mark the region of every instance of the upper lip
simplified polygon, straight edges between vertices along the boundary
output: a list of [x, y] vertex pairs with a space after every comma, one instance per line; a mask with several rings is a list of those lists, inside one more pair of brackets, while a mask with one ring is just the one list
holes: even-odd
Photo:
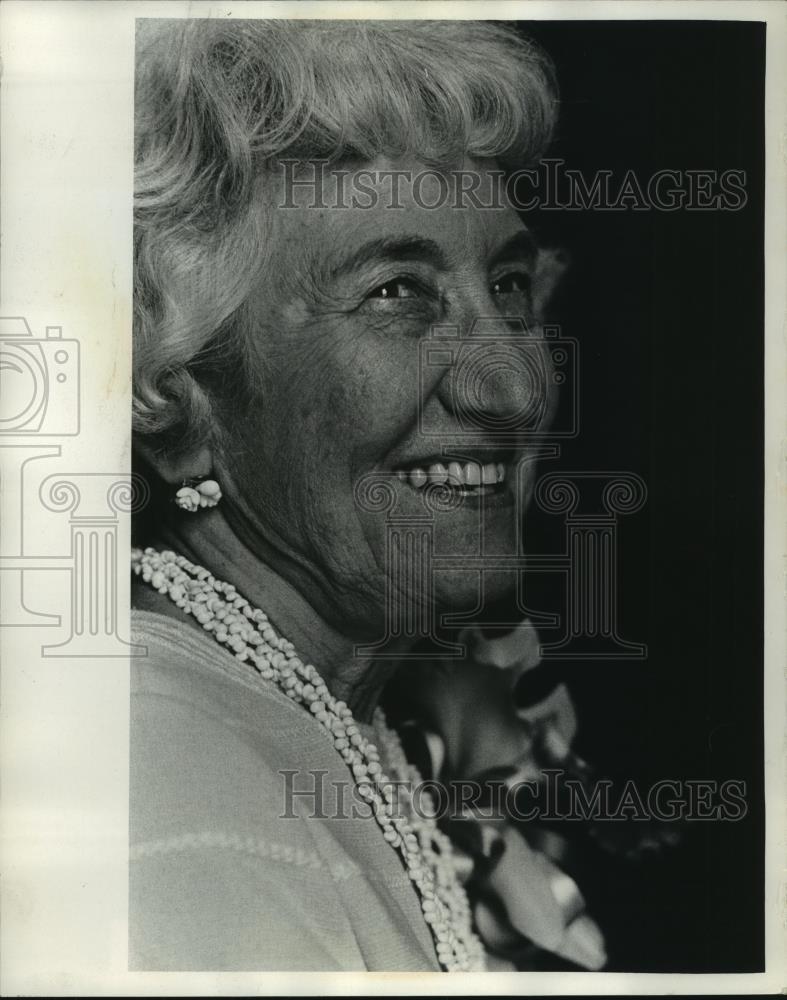
[[485, 447], [475, 444], [470, 447], [456, 447], [446, 448], [446, 454], [433, 453], [425, 456], [408, 457], [404, 456], [392, 463], [393, 469], [427, 467], [439, 464], [446, 465], [454, 460], [460, 463], [474, 462], [480, 465], [491, 463], [502, 463], [508, 465], [513, 461], [517, 453], [515, 449], [492, 446]]

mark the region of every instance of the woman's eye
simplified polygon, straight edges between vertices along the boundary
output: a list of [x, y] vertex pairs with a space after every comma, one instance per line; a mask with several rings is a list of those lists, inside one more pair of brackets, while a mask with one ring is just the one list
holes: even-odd
[[385, 299], [397, 299], [412, 298], [416, 296], [418, 291], [413, 282], [403, 279], [395, 279], [377, 287], [370, 294], [370, 298]]
[[521, 294], [526, 294], [530, 292], [531, 286], [531, 280], [529, 275], [523, 272], [511, 272], [494, 280], [491, 285], [491, 291], [493, 295]]

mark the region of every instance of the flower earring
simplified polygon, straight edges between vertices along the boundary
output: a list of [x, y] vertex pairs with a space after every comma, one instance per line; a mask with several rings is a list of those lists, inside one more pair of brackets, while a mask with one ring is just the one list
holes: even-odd
[[188, 512], [194, 512], [202, 508], [216, 507], [222, 497], [222, 491], [216, 480], [196, 478], [185, 480], [177, 491], [174, 500], [177, 506]]

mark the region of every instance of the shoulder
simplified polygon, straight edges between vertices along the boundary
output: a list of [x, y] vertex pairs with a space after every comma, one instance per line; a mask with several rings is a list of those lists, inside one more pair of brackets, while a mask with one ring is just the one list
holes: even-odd
[[[179, 817], [193, 830], [193, 822], [232, 818], [234, 823], [254, 831], [280, 826], [275, 820], [287, 810], [284, 798], [295, 767], [335, 769], [337, 760], [330, 738], [308, 713], [272, 685], [262, 680], [250, 664], [244, 664], [197, 630], [157, 615], [135, 612], [132, 618], [132, 642], [145, 648], [145, 654], [132, 658], [131, 708], [130, 723], [132, 801], [141, 808], [132, 819], [132, 830], [143, 836], [171, 832]], [[287, 838], [296, 831], [287, 827]]]
[[132, 962], [136, 968], [317, 968], [358, 967], [358, 957], [326, 939], [326, 927], [339, 931], [347, 920], [337, 902], [336, 882], [353, 874], [340, 856], [327, 859], [302, 800], [291, 802], [292, 760], [328, 757], [329, 743], [308, 717], [279, 691], [244, 673], [240, 662], [192, 628], [158, 615], [135, 612], [132, 616], [132, 642], [145, 647], [145, 655], [133, 657], [130, 732], [130, 941]]
[[[196, 719], [212, 724], [199, 738], [203, 745], [218, 726], [225, 738], [245, 740], [261, 751], [269, 749], [290, 732], [307, 728], [303, 711], [271, 683], [264, 682], [252, 664], [242, 662], [192, 624], [149, 612], [131, 611], [131, 640], [139, 652], [131, 660], [132, 719], [167, 712], [173, 720]], [[260, 728], [260, 722], [265, 722], [264, 735]]]

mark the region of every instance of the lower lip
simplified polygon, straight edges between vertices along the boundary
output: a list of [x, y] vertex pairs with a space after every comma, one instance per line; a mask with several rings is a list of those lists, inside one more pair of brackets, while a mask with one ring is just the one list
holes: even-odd
[[[476, 510], [482, 507], [487, 508], [508, 507], [514, 504], [514, 496], [506, 480], [500, 483], [484, 485], [469, 489], [446, 487], [452, 491], [448, 496], [449, 502], [444, 506], [452, 512], [464, 509]], [[413, 494], [423, 494], [430, 484], [423, 487], [417, 488], [407, 483], [402, 484]], [[443, 506], [438, 502], [433, 505], [436, 510]], [[455, 505], [449, 501], [454, 501]]]

